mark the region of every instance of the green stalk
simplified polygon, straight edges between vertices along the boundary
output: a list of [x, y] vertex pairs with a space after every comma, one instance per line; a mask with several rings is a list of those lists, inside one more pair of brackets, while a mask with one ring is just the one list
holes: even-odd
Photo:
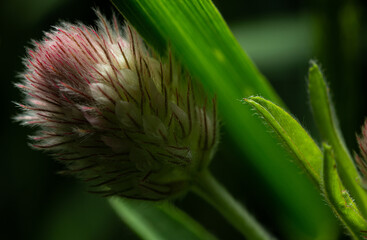
[[236, 201], [221, 184], [216, 181], [209, 171], [205, 171], [197, 177], [193, 189], [193, 191], [209, 203], [225, 217], [227, 221], [233, 225], [236, 229], [246, 237], [246, 239], [257, 240], [267, 240], [274, 239], [256, 220], [248, 211], [248, 210]]
[[335, 214], [339, 219], [348, 231], [352, 239], [365, 239], [366, 235], [364, 231], [367, 227], [367, 223], [361, 214], [356, 204], [349, 193], [345, 188], [341, 180], [336, 167], [335, 156], [332, 147], [324, 143], [323, 145], [324, 155], [323, 182], [322, 187], [324, 196], [327, 202]]
[[324, 141], [331, 145], [334, 151], [338, 172], [343, 183], [355, 200], [365, 219], [367, 216], [367, 194], [360, 184], [361, 180], [353, 159], [348, 150], [344, 141], [333, 106], [329, 92], [330, 91], [325, 81], [321, 71], [315, 62], [311, 62], [311, 66], [309, 72], [309, 89], [310, 101], [315, 121], [323, 140]]

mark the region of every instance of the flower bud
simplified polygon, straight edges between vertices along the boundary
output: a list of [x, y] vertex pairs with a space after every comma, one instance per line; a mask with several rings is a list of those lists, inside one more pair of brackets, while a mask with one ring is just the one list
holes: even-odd
[[97, 30], [84, 26], [66, 23], [50, 32], [41, 43], [35, 43], [34, 49], [28, 50], [28, 56], [25, 60], [26, 69], [22, 76], [23, 82], [17, 85], [26, 95], [25, 104], [18, 104], [24, 109], [23, 114], [16, 118], [25, 125], [36, 126], [40, 129], [36, 136], [32, 136], [34, 148], [43, 149], [67, 166], [65, 172], [75, 175], [90, 184], [91, 191], [106, 196], [116, 195], [135, 199], [158, 200], [172, 198], [185, 192], [190, 186], [193, 177], [207, 167], [214, 153], [218, 140], [218, 124], [215, 99], [208, 103], [199, 86], [193, 86], [188, 73], [181, 69], [179, 64], [175, 63], [170, 54], [166, 59], [160, 59], [149, 49], [135, 31], [129, 26], [122, 28], [114, 16], [112, 25], [97, 11], [99, 18]]

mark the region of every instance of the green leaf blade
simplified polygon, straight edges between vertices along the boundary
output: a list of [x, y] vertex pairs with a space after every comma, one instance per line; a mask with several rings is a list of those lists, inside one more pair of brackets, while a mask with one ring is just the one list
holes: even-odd
[[203, 228], [200, 224], [182, 211], [167, 203], [161, 203], [158, 205], [141, 201], [122, 199], [118, 197], [114, 197], [109, 199], [110, 204], [116, 211], [119, 216], [141, 239], [150, 240], [169, 240], [173, 239], [182, 240], [188, 239], [199, 240], [216, 240], [216, 237]]
[[284, 143], [287, 148], [295, 157], [299, 165], [306, 170], [306, 171], [311, 177], [314, 182], [318, 185], [321, 183], [322, 161], [322, 154], [319, 148], [310, 136], [294, 118], [278, 106], [269, 101], [259, 97], [251, 97], [244, 100], [258, 111], [258, 112], [277, 134]]

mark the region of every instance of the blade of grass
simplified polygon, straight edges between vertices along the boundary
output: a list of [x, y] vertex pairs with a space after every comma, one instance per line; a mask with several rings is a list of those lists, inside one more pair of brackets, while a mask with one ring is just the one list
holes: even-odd
[[167, 203], [163, 203], [158, 205], [139, 201], [135, 201], [114, 197], [108, 200], [112, 206], [123, 221], [143, 239], [150, 240], [169, 240], [173, 239], [182, 240], [188, 239], [199, 240], [215, 240], [216, 238], [198, 223], [182, 211]]
[[[282, 104], [280, 99], [238, 44], [214, 5], [208, 0], [189, 0], [181, 1], [159, 0], [113, 0], [114, 5], [125, 17], [154, 48], [161, 53], [165, 52], [168, 41], [173, 52], [184, 65], [189, 69], [191, 73], [203, 83], [208, 90], [217, 94], [219, 110], [224, 123], [235, 141], [246, 157], [262, 174], [265, 179], [276, 191], [292, 218], [302, 221], [303, 229], [315, 235], [315, 232], [323, 233], [327, 236], [334, 233], [334, 226], [325, 208], [319, 199], [318, 195], [307, 181], [300, 176], [292, 164], [283, 160], [286, 156], [283, 151], [278, 147], [276, 142], [266, 131], [262, 124], [254, 119], [249, 107], [244, 107], [239, 100], [247, 96], [259, 94], [278, 103]], [[311, 219], [321, 219], [317, 224]], [[304, 211], [305, 206], [313, 211]], [[288, 182], [285, 188], [284, 182]], [[294, 194], [288, 194], [290, 190]], [[292, 179], [291, 184], [288, 179]]]

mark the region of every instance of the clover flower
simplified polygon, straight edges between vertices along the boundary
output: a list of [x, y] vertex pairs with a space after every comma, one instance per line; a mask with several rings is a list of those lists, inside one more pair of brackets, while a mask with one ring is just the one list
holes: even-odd
[[190, 188], [192, 177], [207, 167], [214, 153], [218, 139], [218, 125], [215, 100], [208, 101], [199, 87], [191, 83], [189, 74], [180, 68], [170, 55], [164, 59], [160, 59], [145, 44], [135, 31], [128, 25], [122, 28], [114, 17], [111, 24], [97, 11], [99, 19], [97, 30], [81, 24], [77, 25], [66, 23], [47, 34], [41, 43], [34, 42], [34, 49], [28, 49], [28, 56], [25, 60], [26, 70], [22, 75], [23, 81], [17, 85], [26, 95], [25, 104], [20, 104], [24, 113], [16, 118], [25, 125], [36, 126], [39, 130], [36, 136], [31, 137], [35, 148], [44, 150], [66, 165], [66, 172], [74, 175], [89, 183], [92, 192], [107, 196], [116, 195], [135, 199], [158, 200], [176, 197]]

